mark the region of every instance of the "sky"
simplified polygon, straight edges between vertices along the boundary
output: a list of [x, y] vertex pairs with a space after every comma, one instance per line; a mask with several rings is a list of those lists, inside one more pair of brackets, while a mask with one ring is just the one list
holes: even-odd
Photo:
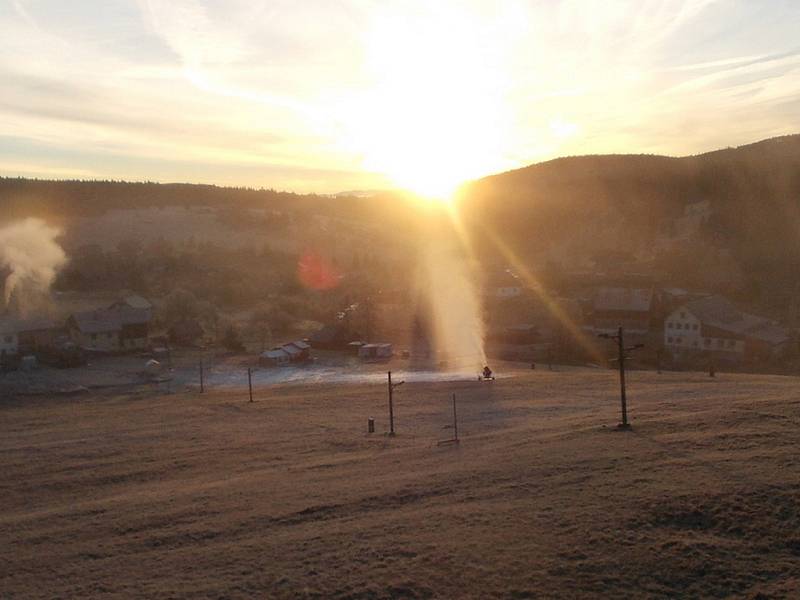
[[373, 0], [0, 0], [0, 176], [197, 182], [329, 193], [397, 186], [432, 195], [446, 195], [462, 181], [564, 155], [596, 153], [651, 153], [687, 155], [800, 131], [800, 2], [793, 0]]

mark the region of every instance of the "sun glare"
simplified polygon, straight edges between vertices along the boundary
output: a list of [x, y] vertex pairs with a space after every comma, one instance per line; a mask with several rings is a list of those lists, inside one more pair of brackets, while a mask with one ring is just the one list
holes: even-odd
[[482, 43], [490, 34], [480, 15], [457, 8], [438, 7], [434, 12], [393, 14], [377, 19], [367, 39], [366, 68], [370, 78], [370, 86], [345, 108], [344, 119], [349, 148], [361, 156], [366, 169], [386, 175], [394, 184], [427, 199], [448, 201], [457, 187], [465, 181], [507, 167], [502, 158], [508, 129], [508, 112], [504, 96], [509, 81], [502, 66], [504, 53], [495, 45]]

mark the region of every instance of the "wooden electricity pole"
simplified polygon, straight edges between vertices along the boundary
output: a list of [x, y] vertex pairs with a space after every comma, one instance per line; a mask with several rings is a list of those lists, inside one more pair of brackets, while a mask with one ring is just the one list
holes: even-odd
[[623, 328], [620, 326], [616, 335], [606, 334], [600, 334], [599, 337], [607, 339], [614, 339], [617, 343], [618, 356], [617, 360], [618, 364], [620, 387], [621, 413], [622, 420], [618, 427], [621, 429], [629, 429], [630, 425], [628, 421], [625, 374], [625, 366], [626, 352], [637, 349], [642, 348], [645, 344], [637, 344], [628, 348], [624, 347], [624, 335]]
[[252, 381], [251, 371], [251, 368], [248, 368], [248, 372], [247, 370], [248, 376], [249, 396], [249, 400], [252, 404], [253, 400]]
[[204, 373], [203, 362], [201, 358], [199, 365], [200, 383], [200, 393], [204, 393]]

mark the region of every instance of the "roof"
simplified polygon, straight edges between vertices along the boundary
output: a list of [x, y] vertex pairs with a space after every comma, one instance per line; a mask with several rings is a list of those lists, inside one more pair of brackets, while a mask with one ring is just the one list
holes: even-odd
[[150, 316], [148, 311], [144, 309], [139, 309], [122, 306], [112, 309], [102, 309], [73, 313], [72, 317], [79, 330], [83, 333], [95, 333], [116, 331], [121, 329], [125, 325], [129, 325], [144, 324], [150, 322]]
[[292, 344], [285, 344], [279, 348], [286, 353], [291, 356], [295, 356], [302, 353], [302, 349], [298, 348]]
[[766, 342], [775, 345], [791, 341], [791, 336], [786, 329], [765, 318], [740, 311], [733, 303], [721, 296], [710, 296], [689, 302], [675, 310], [689, 312], [699, 319], [704, 326], [708, 326], [732, 333]]
[[132, 308], [143, 309], [152, 309], [152, 304], [148, 300], [143, 297], [139, 295], [133, 294], [134, 295], [129, 295], [123, 298], [124, 303]]
[[63, 324], [52, 319], [46, 318], [33, 318], [31, 319], [23, 319], [18, 322], [18, 331], [23, 332], [42, 331], [46, 330], [59, 329]]
[[682, 288], [674, 287], [666, 287], [668, 288], [663, 288], [663, 292], [675, 296], [684, 296], [689, 294], [688, 290]]
[[148, 323], [151, 319], [150, 314], [148, 309], [140, 308], [118, 307], [115, 311], [122, 325], [131, 325]]
[[361, 346], [362, 349], [367, 348], [385, 348], [390, 347], [393, 345], [390, 343], [368, 343], [370, 344], [365, 344]]
[[84, 333], [94, 333], [116, 331], [121, 329], [121, 323], [119, 319], [116, 315], [116, 311], [100, 310], [86, 311], [74, 313], [71, 317], [80, 331]]
[[281, 348], [276, 348], [271, 350], [263, 352], [260, 356], [263, 358], [278, 359], [289, 356], [287, 352]]
[[46, 318], [19, 319], [9, 318], [0, 320], [0, 333], [17, 333], [39, 331], [57, 329], [61, 326], [56, 321]]
[[305, 350], [310, 349], [311, 346], [307, 343], [301, 340], [297, 340], [299, 341], [294, 341], [290, 343], [291, 345], [296, 347], [300, 349], [301, 350]]
[[653, 294], [653, 290], [648, 288], [637, 288], [605, 287], [597, 290], [593, 298], [592, 304], [594, 311], [617, 311], [640, 312], [649, 312], [652, 306]]
[[681, 306], [676, 310], [687, 310], [704, 323], [717, 327], [726, 328], [733, 325], [742, 320], [744, 314], [731, 302], [724, 297], [715, 295], [691, 301]]
[[787, 330], [770, 322], [764, 322], [746, 331], [745, 334], [749, 337], [775, 345], [786, 343], [791, 341], [791, 336]]

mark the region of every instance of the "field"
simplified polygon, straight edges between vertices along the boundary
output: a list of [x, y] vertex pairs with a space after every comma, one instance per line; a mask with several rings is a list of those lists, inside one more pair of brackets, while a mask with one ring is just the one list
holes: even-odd
[[[409, 382], [395, 391], [397, 436], [389, 438], [384, 384], [282, 385], [258, 387], [253, 404], [241, 388], [156, 396], [96, 394], [72, 398], [30, 397], [0, 403], [0, 598], [66, 597], [362, 598], [693, 597], [800, 597], [800, 382], [794, 378], [750, 375], [632, 372], [628, 380], [632, 431], [619, 431], [616, 379], [612, 371], [561, 368], [556, 371], [520, 371], [494, 382]], [[450, 393], [457, 394], [460, 445], [436, 445], [452, 436]], [[366, 433], [369, 416], [376, 418], [376, 434]]]

